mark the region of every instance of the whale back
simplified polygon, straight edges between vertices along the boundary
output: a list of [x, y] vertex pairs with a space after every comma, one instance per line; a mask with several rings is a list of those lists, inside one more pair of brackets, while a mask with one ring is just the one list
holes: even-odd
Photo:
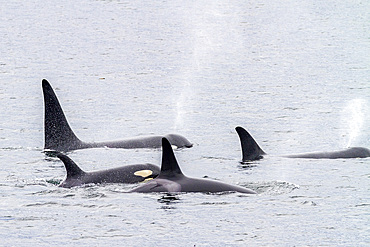
[[366, 148], [362, 147], [353, 147], [343, 150], [327, 152], [314, 152], [310, 153], [296, 154], [284, 156], [284, 157], [293, 158], [298, 158], [319, 159], [337, 159], [358, 158], [365, 158], [370, 157], [370, 150]]

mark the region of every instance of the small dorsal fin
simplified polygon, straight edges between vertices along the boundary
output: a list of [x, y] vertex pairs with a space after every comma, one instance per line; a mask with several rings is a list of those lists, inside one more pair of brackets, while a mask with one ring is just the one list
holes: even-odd
[[58, 100], [49, 82], [45, 79], [42, 79], [42, 84], [44, 99], [45, 112], [44, 125], [44, 133], [45, 143], [44, 148], [59, 151], [66, 151], [74, 149], [79, 146], [82, 142], [74, 133], [69, 125]]
[[243, 128], [239, 126], [235, 128], [239, 136], [241, 144], [242, 152], [242, 160], [245, 161], [257, 160], [262, 158], [262, 155], [266, 154], [259, 146], [257, 143], [249, 133]]
[[162, 178], [179, 176], [183, 176], [183, 174], [178, 164], [171, 145], [167, 139], [166, 138], [162, 138], [162, 159], [161, 170], [159, 175], [158, 178]]
[[61, 153], [58, 153], [57, 156], [64, 164], [67, 172], [67, 178], [79, 177], [85, 174], [85, 172], [81, 169], [78, 166], [74, 161], [67, 156]]

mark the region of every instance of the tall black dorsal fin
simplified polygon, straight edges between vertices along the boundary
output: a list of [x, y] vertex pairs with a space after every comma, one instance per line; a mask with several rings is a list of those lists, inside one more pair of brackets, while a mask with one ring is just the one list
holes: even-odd
[[266, 154], [259, 146], [257, 143], [249, 133], [243, 128], [239, 126], [235, 128], [239, 136], [241, 144], [242, 152], [242, 160], [245, 161], [257, 160], [262, 158], [262, 155]]
[[58, 153], [57, 156], [64, 164], [67, 172], [67, 178], [79, 177], [85, 174], [85, 172], [81, 169], [78, 166], [74, 161], [67, 156], [61, 153]]
[[178, 164], [171, 145], [167, 139], [166, 138], [162, 138], [162, 161], [160, 174], [159, 174], [158, 178], [163, 178], [179, 176], [184, 176]]
[[65, 151], [72, 150], [79, 146], [82, 143], [74, 133], [70, 127], [65, 116], [57, 98], [51, 86], [47, 80], [43, 78], [42, 84], [44, 99], [45, 112], [44, 125], [44, 142], [45, 140], [44, 148], [59, 151]]

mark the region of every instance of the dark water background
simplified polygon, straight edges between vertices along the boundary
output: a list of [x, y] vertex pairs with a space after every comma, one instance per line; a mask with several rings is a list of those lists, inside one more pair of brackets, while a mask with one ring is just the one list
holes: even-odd
[[[369, 159], [327, 160], [282, 159], [277, 155], [309, 151], [336, 150], [351, 146], [370, 147], [370, 110], [369, 55], [370, 3], [366, 1], [154, 1], [2, 1], [0, 11], [0, 234], [2, 246], [108, 246], [369, 246], [370, 204]], [[207, 177], [255, 189], [259, 195], [247, 196], [234, 193], [224, 195], [184, 194], [173, 197], [156, 194], [147, 195], [123, 193], [133, 187], [126, 185], [89, 186], [64, 190], [55, 186], [66, 175], [62, 162], [43, 155], [43, 103], [41, 84], [43, 78], [48, 79], [56, 91], [72, 128], [83, 141], [101, 141], [141, 135], [176, 133], [182, 134], [195, 144], [193, 148], [175, 151], [184, 174], [194, 177]], [[160, 150], [89, 149], [72, 152], [68, 155], [87, 171], [145, 162], [160, 164]], [[239, 141], [234, 128], [239, 125], [247, 128], [270, 156], [246, 166], [239, 163], [241, 155]]]

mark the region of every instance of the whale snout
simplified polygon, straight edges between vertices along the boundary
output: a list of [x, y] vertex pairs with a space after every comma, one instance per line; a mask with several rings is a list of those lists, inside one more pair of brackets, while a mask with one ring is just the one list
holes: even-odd
[[182, 147], [190, 148], [194, 145], [188, 140], [184, 137], [180, 135], [174, 134], [169, 134], [165, 136], [167, 138], [171, 145], [176, 146], [178, 148], [184, 148]]

